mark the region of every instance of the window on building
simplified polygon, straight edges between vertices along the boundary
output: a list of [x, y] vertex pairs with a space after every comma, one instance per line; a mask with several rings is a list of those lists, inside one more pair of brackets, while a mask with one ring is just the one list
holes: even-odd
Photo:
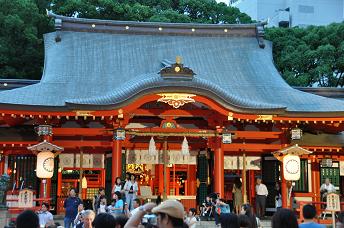
[[308, 160], [306, 159], [301, 159], [300, 168], [301, 171], [300, 178], [299, 180], [295, 182], [295, 187], [294, 185], [293, 191], [298, 192], [308, 192]]
[[299, 5], [298, 9], [299, 13], [303, 13], [314, 14], [314, 6], [300, 5]]
[[321, 175], [320, 176], [321, 180], [321, 184], [324, 183], [326, 178], [329, 178], [331, 183], [336, 187], [338, 187], [339, 189], [340, 183], [340, 171], [338, 165], [338, 163], [334, 163], [333, 166], [334, 167], [321, 167], [320, 171]]

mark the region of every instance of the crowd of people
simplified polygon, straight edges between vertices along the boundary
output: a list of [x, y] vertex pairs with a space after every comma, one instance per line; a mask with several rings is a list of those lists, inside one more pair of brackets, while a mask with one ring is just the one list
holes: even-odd
[[[63, 224], [65, 228], [93, 228], [150, 227], [161, 227], [165, 228], [174, 227], [188, 227], [195, 228], [200, 218], [214, 218], [216, 226], [227, 228], [257, 228], [262, 227], [260, 218], [264, 218], [265, 214], [265, 201], [268, 194], [268, 190], [260, 178], [257, 179], [256, 190], [256, 215], [251, 204], [243, 204], [242, 189], [242, 185], [239, 178], [234, 183], [232, 191], [235, 199], [233, 211], [231, 211], [229, 204], [216, 193], [208, 195], [201, 207], [199, 216], [198, 217], [196, 208], [191, 208], [186, 213], [183, 204], [176, 200], [167, 200], [161, 203], [158, 199], [156, 203], [147, 203], [141, 206], [141, 201], [137, 198], [138, 186], [134, 176], [127, 175], [126, 179], [123, 183], [120, 178], [116, 178], [115, 184], [112, 190], [112, 201], [108, 205], [105, 195], [105, 189], [100, 188], [93, 200], [92, 209], [85, 209], [82, 201], [77, 195], [75, 189], [70, 189], [68, 198], [64, 201], [65, 215]], [[304, 220], [299, 224], [294, 211], [284, 208], [278, 207], [271, 220], [271, 228], [320, 228], [326, 226], [315, 223], [316, 213], [316, 208], [311, 204], [303, 206], [302, 211]], [[40, 227], [53, 228], [62, 227], [61, 224], [55, 223], [53, 219], [53, 215], [49, 212], [49, 204], [43, 202], [40, 210], [36, 213], [28, 210], [23, 212], [17, 217], [16, 228], [36, 228]], [[337, 228], [344, 228], [344, 212], [338, 215]], [[332, 187], [327, 179], [322, 187], [323, 192], [331, 192]], [[276, 185], [276, 200], [280, 200], [280, 187]]]

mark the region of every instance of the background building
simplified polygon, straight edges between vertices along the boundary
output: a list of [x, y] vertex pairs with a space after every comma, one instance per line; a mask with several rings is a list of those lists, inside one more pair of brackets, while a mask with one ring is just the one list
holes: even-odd
[[303, 27], [311, 25], [327, 25], [336, 22], [342, 22], [344, 19], [344, 0], [306, 0], [302, 1], [292, 0], [232, 0], [229, 2], [231, 6], [239, 8], [241, 12], [248, 14], [253, 20], [262, 21], [268, 20], [269, 22], [268, 26], [272, 27], [276, 26], [285, 27], [291, 27], [298, 26]]

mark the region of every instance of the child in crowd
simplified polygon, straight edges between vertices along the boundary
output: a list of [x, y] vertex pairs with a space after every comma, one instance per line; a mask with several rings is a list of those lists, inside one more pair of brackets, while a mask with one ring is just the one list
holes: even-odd
[[106, 213], [107, 211], [107, 204], [106, 199], [105, 197], [101, 197], [100, 202], [99, 208], [98, 209], [97, 214], [102, 213]]
[[185, 220], [185, 222], [189, 227], [190, 228], [196, 228], [197, 218], [195, 217], [196, 213], [196, 209], [194, 208], [190, 208], [189, 211], [188, 216]]

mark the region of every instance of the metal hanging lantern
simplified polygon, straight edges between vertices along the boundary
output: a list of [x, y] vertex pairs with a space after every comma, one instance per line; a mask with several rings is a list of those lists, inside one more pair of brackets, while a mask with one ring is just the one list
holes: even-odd
[[114, 139], [117, 140], [125, 140], [126, 136], [126, 134], [125, 129], [121, 128], [119, 128], [117, 129], [116, 130], [114, 135]]
[[149, 146], [148, 151], [149, 155], [154, 156], [156, 156], [158, 154], [157, 151], [154, 139], [152, 136], [149, 143]]
[[222, 136], [222, 143], [225, 144], [231, 144], [232, 142], [232, 134], [230, 133], [223, 133]]
[[186, 156], [190, 155], [189, 147], [188, 142], [186, 138], [185, 136], [182, 144], [182, 148], [181, 151], [182, 155], [188, 155]]
[[291, 139], [294, 140], [300, 140], [302, 137], [302, 130], [299, 128], [295, 128], [291, 130]]

